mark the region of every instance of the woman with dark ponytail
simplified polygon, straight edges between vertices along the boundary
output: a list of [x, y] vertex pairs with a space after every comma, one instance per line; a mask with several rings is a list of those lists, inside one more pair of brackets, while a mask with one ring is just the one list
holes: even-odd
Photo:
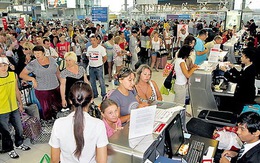
[[82, 82], [77, 82], [70, 88], [69, 99], [73, 110], [75, 111], [66, 117], [60, 118], [55, 121], [53, 128], [51, 137], [49, 143], [51, 146], [51, 159], [52, 163], [57, 163], [60, 161], [64, 163], [77, 163], [96, 162], [100, 163], [107, 162], [107, 146], [108, 142], [107, 138], [106, 131], [104, 124], [101, 120], [91, 117], [87, 112], [90, 104], [93, 99], [93, 93], [91, 88], [89, 84]]

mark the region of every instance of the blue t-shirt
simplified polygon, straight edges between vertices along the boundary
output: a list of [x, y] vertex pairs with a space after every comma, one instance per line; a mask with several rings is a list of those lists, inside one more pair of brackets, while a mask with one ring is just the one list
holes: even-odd
[[129, 43], [130, 37], [130, 31], [128, 30], [124, 30], [124, 33], [126, 41]]
[[196, 55], [195, 64], [199, 65], [203, 63], [203, 62], [207, 60], [207, 55], [206, 53], [202, 55], [197, 55], [198, 50], [199, 51], [201, 52], [205, 50], [204, 43], [205, 42], [200, 39], [196, 37], [196, 45], [194, 47], [194, 51], [195, 49]]

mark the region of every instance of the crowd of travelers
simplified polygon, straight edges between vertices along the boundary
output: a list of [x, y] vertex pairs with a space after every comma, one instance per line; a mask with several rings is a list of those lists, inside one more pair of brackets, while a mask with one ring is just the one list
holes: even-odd
[[[9, 121], [15, 128], [15, 149], [29, 150], [29, 146], [23, 144], [23, 131], [19, 112], [24, 112], [20, 90], [24, 86], [31, 85], [39, 104], [41, 120], [49, 120], [56, 119], [55, 114], [63, 108], [70, 108], [74, 111], [65, 118], [57, 119], [54, 124], [50, 141], [52, 162], [74, 162], [78, 160], [82, 162], [90, 162], [94, 160], [98, 162], [106, 162], [108, 138], [123, 127], [130, 119], [130, 111], [134, 109], [151, 105], [153, 101], [163, 100], [157, 83], [151, 78], [154, 71], [159, 71], [159, 66], [163, 60], [160, 51], [164, 50], [169, 60], [173, 60], [176, 79], [174, 86], [175, 94], [175, 102], [184, 105], [187, 94], [188, 80], [194, 71], [198, 69], [200, 64], [208, 58], [210, 48], [215, 44], [223, 44], [227, 41], [236, 33], [236, 28], [224, 31], [224, 22], [215, 20], [208, 22], [194, 19], [188, 20], [170, 20], [158, 21], [146, 19], [138, 21], [133, 20], [113, 20], [108, 23], [108, 28], [101, 24], [96, 24], [87, 20], [83, 20], [76, 24], [72, 23], [64, 24], [58, 20], [47, 21], [41, 20], [29, 23], [24, 27], [18, 24], [14, 27], [10, 26], [6, 29], [0, 28], [0, 92], [1, 96], [0, 113], [0, 125], [1, 133], [7, 133], [8, 147], [6, 151], [11, 158], [16, 158], [20, 156], [16, 153], [9, 131]], [[99, 106], [103, 117], [102, 121], [92, 117], [87, 112], [88, 108], [95, 98], [99, 97], [97, 81], [101, 90], [100, 94], [103, 101]], [[118, 87], [108, 95], [105, 82], [113, 82]], [[250, 20], [249, 24], [250, 34], [253, 38], [253, 43], [257, 39], [255, 30]], [[179, 24], [187, 25], [187, 28], [181, 28], [178, 32], [177, 28]], [[244, 58], [251, 59], [247, 51], [243, 51]]]

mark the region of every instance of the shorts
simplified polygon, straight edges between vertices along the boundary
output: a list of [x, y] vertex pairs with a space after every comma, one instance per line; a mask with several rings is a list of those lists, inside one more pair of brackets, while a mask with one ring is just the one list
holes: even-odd
[[123, 56], [117, 56], [114, 60], [115, 67], [116, 66], [122, 66], [123, 64]]
[[112, 62], [113, 60], [113, 54], [111, 54], [107, 53], [107, 62]]
[[161, 57], [160, 52], [153, 52], [152, 51], [151, 56]]

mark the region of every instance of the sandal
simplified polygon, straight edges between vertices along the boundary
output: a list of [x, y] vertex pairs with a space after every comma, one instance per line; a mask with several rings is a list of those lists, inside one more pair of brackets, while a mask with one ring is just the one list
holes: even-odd
[[14, 159], [19, 158], [19, 155], [14, 151], [16, 150], [11, 150], [13, 151], [8, 152], [9, 157]]
[[19, 149], [25, 151], [32, 149], [28, 146], [23, 144], [22, 144], [18, 147], [15, 148], [17, 149]]

